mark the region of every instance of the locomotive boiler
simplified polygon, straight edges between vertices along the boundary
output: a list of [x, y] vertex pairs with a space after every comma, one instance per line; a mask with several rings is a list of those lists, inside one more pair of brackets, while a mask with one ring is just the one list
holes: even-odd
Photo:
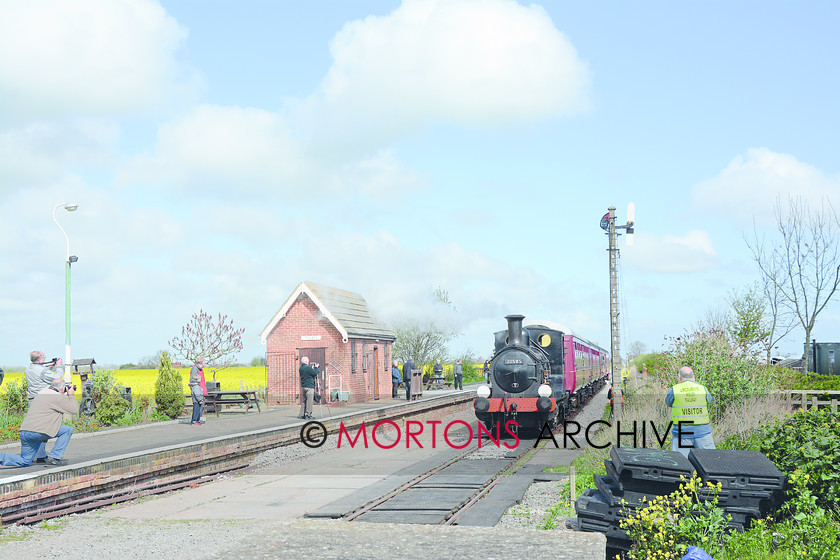
[[[523, 326], [524, 315], [507, 315], [508, 329], [495, 333], [495, 350], [489, 364], [487, 383], [478, 388], [474, 406], [476, 416], [495, 437], [507, 431], [520, 430], [541, 430], [545, 424], [554, 429], [574, 410], [600, 389], [609, 375], [609, 355], [606, 350], [573, 334], [566, 328], [549, 321], [535, 321]], [[508, 424], [512, 419], [516, 424]]]

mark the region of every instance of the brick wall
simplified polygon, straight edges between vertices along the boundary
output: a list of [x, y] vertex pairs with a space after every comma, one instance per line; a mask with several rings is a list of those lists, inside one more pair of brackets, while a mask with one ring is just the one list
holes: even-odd
[[[267, 337], [268, 398], [271, 404], [299, 404], [300, 391], [299, 378], [299, 348], [325, 348], [326, 364], [320, 369], [324, 372], [326, 383], [336, 389], [340, 383], [341, 390], [349, 392], [350, 402], [362, 402], [372, 399], [376, 393], [376, 384], [380, 398], [391, 398], [391, 342], [355, 339], [343, 343], [341, 334], [329, 320], [323, 316], [318, 308], [306, 294], [301, 294]], [[351, 371], [351, 350], [355, 347], [355, 370]], [[374, 357], [375, 353], [378, 367], [378, 384], [375, 377]], [[316, 340], [302, 340], [302, 337], [312, 338], [320, 337]]]

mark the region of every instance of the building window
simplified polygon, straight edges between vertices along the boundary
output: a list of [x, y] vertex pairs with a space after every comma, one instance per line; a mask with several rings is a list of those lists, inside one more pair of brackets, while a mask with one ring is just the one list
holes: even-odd
[[355, 373], [356, 371], [356, 342], [355, 340], [351, 340], [351, 373]]

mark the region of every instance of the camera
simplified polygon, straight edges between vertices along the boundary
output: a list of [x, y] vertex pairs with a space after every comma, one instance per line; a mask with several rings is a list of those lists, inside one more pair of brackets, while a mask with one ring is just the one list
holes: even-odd
[[44, 366], [54, 367], [57, 363], [59, 359], [60, 358], [55, 357], [50, 360], [45, 362]]

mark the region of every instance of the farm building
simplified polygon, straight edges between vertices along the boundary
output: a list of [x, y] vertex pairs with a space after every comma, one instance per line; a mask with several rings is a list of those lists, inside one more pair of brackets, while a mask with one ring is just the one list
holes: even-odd
[[321, 363], [318, 392], [331, 402], [361, 402], [391, 396], [391, 359], [394, 333], [371, 316], [364, 298], [359, 294], [302, 281], [263, 330], [261, 340], [266, 345], [267, 371], [267, 396], [270, 404], [295, 404], [300, 402], [300, 386], [298, 370], [302, 356], [308, 356], [311, 363]]

